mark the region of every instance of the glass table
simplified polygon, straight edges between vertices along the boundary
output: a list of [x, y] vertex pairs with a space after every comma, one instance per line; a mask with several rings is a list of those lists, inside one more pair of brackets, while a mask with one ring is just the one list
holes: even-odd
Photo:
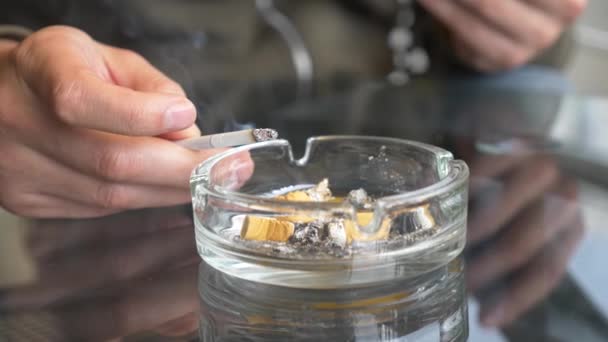
[[[300, 152], [308, 136], [332, 134], [359, 134], [396, 137], [426, 142], [445, 147], [469, 164], [471, 171], [468, 241], [462, 261], [468, 296], [469, 341], [608, 341], [608, 239], [608, 143], [608, 99], [578, 97], [561, 76], [542, 70], [524, 70], [504, 76], [476, 78], [466, 77], [445, 81], [423, 79], [398, 88], [371, 81], [346, 82], [337, 90], [299, 99], [282, 92], [280, 85], [257, 85], [224, 106], [231, 115], [214, 118], [238, 126], [274, 127]], [[213, 335], [210, 331], [229, 336], [225, 322], [232, 317], [241, 317], [241, 335], [235, 334], [217, 341], [265, 340], [255, 334], [255, 328], [280, 318], [281, 299], [291, 295], [288, 289], [264, 290], [263, 285], [223, 278], [197, 256], [190, 205], [127, 212], [104, 218], [81, 220], [33, 220], [0, 213], [0, 341], [166, 341], [189, 341]], [[297, 324], [284, 324], [285, 340], [327, 340], [362, 341], [354, 338], [364, 319], [355, 319], [337, 335], [325, 335], [322, 321], [315, 336], [297, 335]], [[374, 314], [388, 314], [399, 287], [384, 291]], [[406, 336], [385, 341], [439, 341], [432, 333]], [[304, 305], [291, 321], [311, 321], [310, 311]], [[359, 306], [340, 306], [341, 312], [362, 318]], [[353, 302], [365, 300], [370, 292], [361, 291], [350, 295]], [[373, 340], [388, 336], [379, 329]], [[217, 286], [228, 281], [230, 286]]]

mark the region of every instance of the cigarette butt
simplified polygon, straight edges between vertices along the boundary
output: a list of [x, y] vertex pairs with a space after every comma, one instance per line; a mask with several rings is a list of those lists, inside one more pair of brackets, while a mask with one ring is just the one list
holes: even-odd
[[289, 201], [306, 202], [314, 201], [311, 198], [306, 191], [293, 191], [277, 197], [275, 198], [277, 199]]
[[430, 210], [430, 206], [427, 204], [417, 208], [414, 210], [416, 211], [415, 220], [420, 229], [428, 229], [434, 227], [436, 224], [435, 220]]
[[252, 216], [247, 216], [244, 221], [241, 233], [241, 238], [245, 240], [285, 242], [294, 234], [294, 224], [288, 221], [262, 217]]
[[[350, 220], [345, 220], [345, 228], [347, 232], [347, 238], [349, 243], [353, 241], [374, 241], [388, 239], [392, 223], [390, 219], [384, 219], [381, 224], [381, 228], [373, 234], [366, 234], [360, 231], [358, 227], [367, 226], [373, 219], [373, 212], [359, 212], [356, 214], [357, 222], [357, 226]], [[428, 204], [418, 207], [405, 210], [403, 213], [413, 213], [414, 221], [419, 227], [419, 229], [428, 229], [435, 226], [435, 220], [430, 210], [430, 206]]]
[[374, 213], [370, 211], [371, 212], [358, 212], [356, 215], [357, 222], [359, 226], [367, 226], [373, 219], [373, 217]]
[[362, 213], [357, 213], [357, 225], [351, 220], [345, 220], [344, 224], [347, 236], [348, 243], [355, 241], [363, 241], [367, 242], [372, 241], [385, 240], [389, 238], [390, 229], [392, 224], [390, 219], [384, 219], [379, 230], [372, 234], [368, 234], [364, 233], [359, 230], [359, 226], [363, 226], [369, 224], [373, 218], [373, 212], [366, 212]]
[[282, 221], [286, 221], [294, 223], [309, 223], [315, 221], [314, 217], [303, 215], [292, 215], [290, 216], [286, 216], [278, 217], [277, 219]]
[[[308, 202], [312, 201], [312, 199], [307, 192], [303, 191], [293, 191], [277, 197], [275, 198], [278, 199], [287, 201], [302, 202]], [[280, 220], [287, 221], [294, 223], [308, 223], [314, 221], [315, 219], [309, 216], [303, 215], [292, 215], [290, 216], [286, 216], [277, 218]]]
[[345, 227], [347, 234], [347, 239], [349, 243], [353, 241], [374, 241], [378, 240], [387, 239], [390, 231], [390, 222], [385, 222], [380, 230], [371, 235], [364, 234], [359, 231], [358, 227], [366, 226], [372, 222], [374, 216], [374, 212], [368, 211], [370, 212], [357, 212], [356, 215], [357, 225], [353, 224], [352, 220], [345, 220]]

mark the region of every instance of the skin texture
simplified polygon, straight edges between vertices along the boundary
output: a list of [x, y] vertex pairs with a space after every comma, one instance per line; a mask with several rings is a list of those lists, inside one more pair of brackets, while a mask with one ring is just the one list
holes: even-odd
[[[94, 41], [84, 32], [68, 27], [54, 26], [38, 31], [21, 43], [0, 42], [0, 164], [0, 206], [19, 215], [34, 217], [92, 217], [106, 215], [122, 210], [173, 205], [190, 201], [188, 179], [191, 171], [197, 164], [218, 152], [213, 150], [195, 152], [176, 145], [171, 140], [200, 136], [200, 130], [194, 125], [196, 110], [179, 85], [172, 81], [134, 52], [103, 45]], [[250, 169], [243, 167], [239, 175], [247, 179]]]
[[505, 0], [501, 1], [485, 0], [419, 0], [420, 4], [445, 26], [450, 33], [454, 51], [462, 61], [483, 72], [493, 72], [506, 70], [518, 67], [532, 60], [557, 41], [562, 33], [582, 12], [586, 6], [587, 0]]

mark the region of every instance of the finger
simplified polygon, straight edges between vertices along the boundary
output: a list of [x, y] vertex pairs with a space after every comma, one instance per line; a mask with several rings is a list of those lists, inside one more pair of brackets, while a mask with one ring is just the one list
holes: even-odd
[[47, 63], [38, 63], [34, 66], [25, 68], [25, 79], [42, 98], [47, 99], [48, 106], [59, 119], [69, 125], [128, 135], [156, 135], [184, 129], [192, 125], [196, 117], [196, 110], [193, 104], [183, 96], [164, 93], [138, 91], [116, 84], [114, 80], [122, 75], [110, 73], [95, 42], [83, 39], [75, 41], [56, 41], [63, 49], [48, 49], [38, 52]]
[[173, 141], [177, 141], [185, 139], [193, 138], [201, 136], [201, 132], [197, 125], [193, 125], [187, 129], [175, 132], [168, 133], [158, 136], [160, 137], [167, 140]]
[[472, 291], [476, 291], [502, 276], [507, 274], [521, 267], [530, 260], [561, 231], [575, 227], [578, 219], [578, 205], [570, 198], [561, 197], [551, 194], [528, 209], [511, 223], [505, 232], [496, 240], [485, 246], [482, 253], [474, 258], [469, 265], [467, 275], [467, 286]]
[[565, 23], [570, 23], [573, 21], [583, 12], [587, 5], [588, 0], [527, 0], [525, 1], [540, 9], [545, 11], [555, 17], [560, 19]]
[[505, 224], [524, 208], [525, 208], [547, 192], [558, 179], [558, 173], [557, 168], [552, 160], [536, 158], [530, 161], [518, 169], [505, 181], [504, 186], [499, 189], [493, 200], [487, 199], [481, 208], [472, 213], [467, 234], [467, 239], [469, 243], [476, 243], [493, 235]]
[[[78, 201], [99, 208], [112, 210], [115, 212], [129, 210], [148, 208], [158, 208], [178, 205], [190, 202], [191, 196], [189, 190], [164, 187], [126, 184], [105, 182], [83, 177], [73, 179], [69, 186], [64, 187], [65, 194], [63, 196], [70, 198], [73, 201]], [[65, 218], [85, 218], [88, 216], [82, 216], [78, 213], [70, 213], [70, 215], [64, 216], [58, 216]]]
[[519, 272], [508, 285], [490, 305], [482, 303], [480, 318], [482, 324], [488, 327], [497, 327], [504, 326], [512, 322], [528, 310], [536, 303], [546, 297], [561, 280], [566, 270], [568, 262], [584, 233], [583, 224], [578, 224], [575, 228], [564, 231], [556, 244], [552, 245], [548, 250], [541, 253], [534, 261]]
[[187, 99], [183, 97], [158, 93], [145, 93], [112, 84], [99, 78], [87, 70], [75, 71], [73, 77], [63, 80], [56, 87], [54, 98], [53, 109], [62, 121], [70, 125], [120, 134], [138, 136], [136, 135], [152, 136], [184, 129], [194, 124], [196, 117], [196, 110], [193, 104]]
[[214, 149], [199, 151], [192, 151], [160, 138], [148, 137], [135, 138], [91, 131], [65, 129], [56, 133], [62, 136], [51, 143], [39, 142], [37, 147], [51, 157], [80, 172], [112, 182], [145, 184], [185, 189], [189, 187], [189, 179], [191, 171], [201, 162], [223, 150]]
[[547, 47], [551, 44], [559, 37], [563, 25], [556, 19], [520, 0], [487, 1], [481, 0], [458, 0], [465, 4], [467, 8], [475, 13], [479, 16], [489, 25], [504, 33], [514, 40], [530, 46], [543, 48]]
[[163, 274], [159, 282], [146, 279], [133, 283], [117, 296], [97, 302], [93, 301], [77, 307], [68, 307], [64, 310], [58, 310], [57, 314], [69, 329], [68, 333], [73, 340], [85, 341], [96, 340], [103, 340], [120, 336], [127, 336], [135, 333], [152, 329], [166, 322], [171, 321], [190, 313], [199, 313], [199, 302], [196, 287], [197, 265], [192, 265], [188, 267]]
[[434, 0], [419, 0], [420, 4], [436, 17], [453, 32], [458, 39], [466, 44], [468, 48], [474, 51], [475, 59], [473, 63], [481, 64], [477, 59], [487, 60], [491, 62], [492, 70], [501, 69], [510, 69], [520, 65], [527, 61], [531, 56], [531, 52], [518, 44], [503, 34], [489, 26], [476, 15], [472, 13], [462, 5], [454, 1]]
[[[120, 183], [92, 177], [78, 172], [26, 147], [21, 147], [14, 153], [14, 164], [19, 165], [22, 170], [14, 170], [20, 172], [12, 180], [13, 184], [6, 187], [4, 196], [6, 202], [14, 202], [14, 210], [33, 217], [60, 218], [81, 218], [106, 215], [120, 210], [150, 207], [168, 206], [190, 202], [189, 190], [184, 186], [180, 188], [154, 185], [149, 186], [136, 184]], [[27, 198], [29, 193], [34, 198]], [[14, 184], [20, 182], [24, 184]]]
[[[87, 217], [109, 215], [117, 210], [87, 204], [77, 200], [72, 200], [68, 197], [60, 195], [66, 192], [62, 184], [70, 183], [72, 179], [66, 179], [64, 172], [72, 172], [67, 169], [25, 146], [8, 142], [0, 142], [3, 148], [2, 155], [11, 162], [3, 165], [3, 172], [6, 177], [0, 177], [0, 183], [2, 203], [6, 209], [25, 217], [40, 217], [53, 218], [78, 216]], [[57, 186], [59, 187], [58, 191], [53, 191]], [[57, 181], [61, 182], [58, 186]]]
[[56, 255], [48, 260], [39, 260], [37, 266], [39, 273], [37, 283], [8, 291], [3, 297], [0, 306], [3, 311], [17, 311], [43, 307], [64, 302], [75, 296], [81, 296], [89, 289], [105, 286], [114, 286], [128, 280], [151, 274], [160, 273], [172, 268], [172, 265], [184, 259], [191, 260], [192, 255], [196, 255], [196, 249], [192, 243], [193, 231], [190, 226], [174, 230], [158, 232], [150, 236], [141, 237], [110, 245], [99, 244], [95, 246], [85, 245], [81, 250], [71, 250], [62, 255]]
[[[37, 171], [54, 181], [39, 186], [39, 192], [84, 205], [95, 207], [101, 210], [115, 211], [120, 210], [170, 206], [189, 202], [191, 197], [187, 189], [161, 186], [150, 186], [135, 184], [120, 183], [101, 180], [75, 171], [38, 154], [30, 153], [28, 157], [33, 159], [28, 164], [39, 166]], [[59, 210], [54, 217], [73, 218], [91, 217], [75, 211]]]
[[[132, 51], [109, 46], [105, 46], [105, 58], [117, 84], [128, 88], [143, 92], [160, 93], [171, 94], [186, 97], [186, 93], [182, 87], [148, 62], [145, 58]], [[185, 129], [178, 131], [161, 134], [160, 137], [172, 141], [196, 137], [201, 135], [200, 130], [195, 124]]]
[[114, 80], [118, 85], [142, 92], [159, 93], [171, 94], [185, 97], [186, 93], [182, 87], [148, 62], [144, 57], [130, 50], [116, 48], [108, 45], [104, 45], [104, 58]]

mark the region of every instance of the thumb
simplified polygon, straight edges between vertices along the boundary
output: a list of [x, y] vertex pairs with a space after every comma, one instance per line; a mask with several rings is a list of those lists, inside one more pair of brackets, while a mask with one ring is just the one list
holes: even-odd
[[65, 81], [66, 87], [56, 87], [60, 90], [55, 94], [53, 107], [56, 113], [61, 120], [73, 126], [81, 127], [119, 134], [137, 136], [155, 136], [184, 129], [192, 126], [196, 118], [196, 110], [193, 104], [184, 97], [158, 93], [150, 93], [140, 92], [109, 83], [88, 72], [82, 72], [76, 77], [70, 77]]
[[[115, 82], [119, 85], [143, 92], [163, 93], [186, 97], [186, 93], [181, 86], [152, 65], [140, 55], [132, 51], [109, 46], [105, 46], [105, 58], [108, 63], [109, 68], [114, 70], [113, 74]], [[162, 134], [158, 137], [174, 141], [196, 137], [201, 135], [201, 131], [195, 124], [182, 130]]]
[[185, 96], [180, 87], [160, 73], [154, 75], [149, 71], [153, 69], [143, 58], [138, 61], [135, 57], [118, 59], [114, 51], [102, 51], [109, 77], [102, 77], [87, 65], [87, 60], [77, 53], [65, 53], [58, 56], [49, 56], [59, 60], [51, 71], [50, 84], [52, 90], [51, 103], [56, 115], [69, 125], [119, 134], [137, 136], [155, 136], [188, 128], [194, 124], [196, 117], [196, 108]]
[[[123, 58], [124, 65], [119, 59], [127, 54], [123, 51], [121, 57], [116, 51], [99, 44], [81, 31], [66, 27], [51, 27], [35, 33], [18, 46], [14, 55], [14, 61], [18, 75], [28, 85], [58, 119], [69, 125], [125, 135], [142, 135], [153, 136], [185, 129], [193, 125], [196, 117], [196, 109], [179, 88], [160, 73], [154, 77], [150, 72], [151, 66], [142, 58]], [[153, 91], [155, 84], [162, 91]], [[168, 82], [169, 90], [163, 89]]]

